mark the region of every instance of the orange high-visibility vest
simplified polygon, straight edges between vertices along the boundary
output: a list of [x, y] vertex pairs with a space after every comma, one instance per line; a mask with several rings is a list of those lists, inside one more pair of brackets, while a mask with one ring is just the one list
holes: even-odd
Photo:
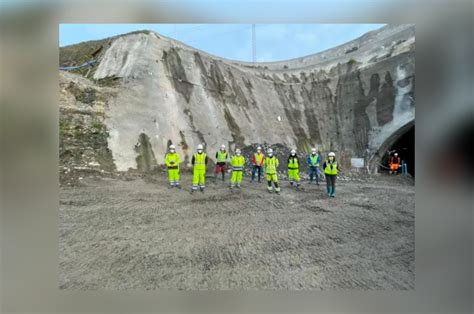
[[264, 158], [264, 156], [261, 152], [260, 154], [256, 153], [254, 154], [255, 162], [256, 164], [260, 166], [261, 164], [262, 166], [262, 162]]

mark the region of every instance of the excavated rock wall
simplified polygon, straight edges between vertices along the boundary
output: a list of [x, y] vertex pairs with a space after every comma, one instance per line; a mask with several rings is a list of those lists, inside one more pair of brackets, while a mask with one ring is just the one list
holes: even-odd
[[[147, 169], [163, 162], [167, 146], [174, 143], [187, 165], [196, 144], [203, 143], [212, 156], [221, 144], [227, 144], [233, 150], [255, 144], [281, 144], [290, 148], [297, 148], [302, 155], [316, 145], [324, 154], [331, 150], [336, 151], [342, 164], [347, 166], [352, 157], [364, 158], [370, 162], [376, 161], [380, 152], [400, 129], [414, 123], [414, 88], [415, 82], [414, 25], [385, 26], [345, 44], [314, 55], [286, 61], [254, 64], [218, 58], [153, 32], [138, 32], [117, 37], [101, 51], [100, 62], [93, 72], [92, 85], [112, 79], [119, 81], [115, 94], [108, 98], [102, 121], [107, 132], [107, 143], [102, 144], [110, 150], [115, 169], [121, 171], [132, 169]], [[136, 144], [146, 142], [146, 160], [143, 151], [136, 148]]]

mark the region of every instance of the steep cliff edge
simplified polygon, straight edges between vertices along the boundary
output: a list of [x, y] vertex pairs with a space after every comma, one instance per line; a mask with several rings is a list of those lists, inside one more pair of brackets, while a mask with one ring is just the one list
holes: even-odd
[[[389, 25], [347, 43], [317, 54], [281, 62], [245, 63], [216, 57], [150, 31], [136, 32], [98, 41], [84, 43], [59, 49], [61, 66], [81, 65], [84, 61], [95, 59], [99, 62], [91, 68], [60, 74], [61, 96], [60, 100], [61, 146], [61, 162], [80, 167], [94, 166], [104, 171], [149, 170], [162, 162], [167, 145], [174, 143], [187, 164], [196, 145], [201, 142], [213, 153], [222, 142], [233, 149], [254, 144], [280, 144], [306, 152], [315, 144], [324, 153], [330, 150], [336, 151], [345, 166], [352, 157], [364, 158], [373, 167], [381, 157], [381, 152], [414, 124], [415, 52], [415, 33], [413, 25]], [[79, 126], [87, 126], [85, 131]]]

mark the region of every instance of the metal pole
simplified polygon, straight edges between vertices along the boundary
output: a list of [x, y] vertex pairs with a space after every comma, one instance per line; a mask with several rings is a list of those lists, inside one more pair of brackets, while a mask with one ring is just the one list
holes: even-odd
[[252, 60], [255, 64], [256, 60], [256, 29], [255, 24], [252, 24]]

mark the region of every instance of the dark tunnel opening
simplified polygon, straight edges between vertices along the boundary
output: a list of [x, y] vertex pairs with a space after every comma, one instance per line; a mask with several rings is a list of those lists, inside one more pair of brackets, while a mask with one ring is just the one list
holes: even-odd
[[387, 152], [381, 161], [383, 166], [388, 167], [388, 159], [391, 154], [397, 152], [402, 161], [407, 164], [407, 172], [415, 178], [415, 127], [413, 126], [409, 129], [402, 135], [388, 148]]

